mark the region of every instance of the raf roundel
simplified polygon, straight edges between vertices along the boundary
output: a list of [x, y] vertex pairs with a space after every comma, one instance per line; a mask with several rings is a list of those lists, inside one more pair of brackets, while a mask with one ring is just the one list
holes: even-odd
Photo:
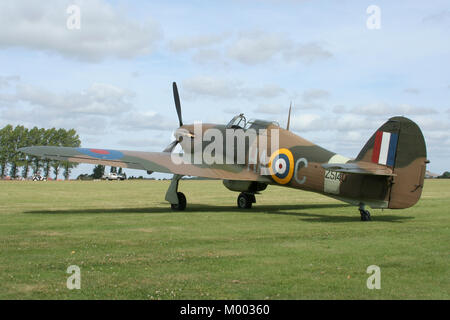
[[293, 156], [290, 150], [285, 148], [275, 151], [271, 156], [269, 162], [269, 169], [272, 177], [277, 183], [282, 184], [287, 184], [291, 179], [293, 175], [294, 169], [293, 161]]
[[81, 148], [77, 148], [77, 152], [78, 151], [84, 154], [98, 159], [109, 160], [118, 160], [122, 158], [124, 156], [122, 152], [115, 150], [95, 149]]

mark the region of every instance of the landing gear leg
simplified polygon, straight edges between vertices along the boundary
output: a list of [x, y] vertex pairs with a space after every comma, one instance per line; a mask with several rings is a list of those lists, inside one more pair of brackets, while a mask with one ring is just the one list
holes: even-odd
[[237, 204], [239, 208], [244, 209], [251, 209], [252, 205], [252, 204], [256, 202], [255, 196], [253, 193], [249, 193], [243, 192], [241, 193], [240, 193], [237, 200]]
[[362, 203], [360, 203], [359, 209], [361, 217], [361, 221], [371, 221], [371, 216], [369, 211], [365, 209], [365, 205]]
[[167, 200], [171, 205], [172, 210], [176, 210], [180, 211], [185, 210], [187, 202], [185, 196], [182, 192], [178, 192], [178, 185], [180, 178], [181, 180], [182, 175], [175, 174], [172, 179], [171, 183], [166, 193], [165, 200]]

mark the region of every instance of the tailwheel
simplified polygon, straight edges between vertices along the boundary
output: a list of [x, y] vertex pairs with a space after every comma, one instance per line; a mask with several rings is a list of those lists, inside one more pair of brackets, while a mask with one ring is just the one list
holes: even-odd
[[361, 221], [371, 221], [371, 216], [369, 211], [365, 209], [365, 204], [361, 202], [359, 205], [359, 210], [361, 217]]
[[371, 216], [369, 211], [368, 210], [360, 209], [359, 209], [361, 217], [361, 221], [371, 221]]
[[237, 204], [239, 208], [244, 209], [251, 209], [253, 203], [257, 202], [256, 201], [254, 194], [241, 192], [243, 193], [240, 193], [237, 200]]
[[185, 195], [181, 192], [177, 192], [178, 202], [178, 204], [171, 204], [171, 209], [174, 210], [182, 211], [185, 210], [187, 202]]

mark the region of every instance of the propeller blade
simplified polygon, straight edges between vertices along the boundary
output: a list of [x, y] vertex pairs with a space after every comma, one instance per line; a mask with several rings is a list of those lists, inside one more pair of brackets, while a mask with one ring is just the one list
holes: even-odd
[[292, 107], [292, 100], [289, 108], [289, 110], [287, 124], [286, 130], [290, 131], [289, 130], [290, 124], [291, 111]]
[[181, 106], [179, 96], [177, 87], [176, 82], [173, 82], [173, 92], [176, 109], [179, 121], [180, 128], [183, 124], [182, 119], [181, 109]]
[[179, 142], [180, 141], [176, 140], [172, 142], [163, 150], [163, 152], [167, 152], [171, 153], [176, 146]]

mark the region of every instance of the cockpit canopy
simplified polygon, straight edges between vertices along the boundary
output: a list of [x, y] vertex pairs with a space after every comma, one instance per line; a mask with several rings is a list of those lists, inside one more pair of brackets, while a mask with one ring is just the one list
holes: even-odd
[[234, 116], [227, 125], [227, 128], [239, 129], [240, 127], [241, 129], [245, 128], [247, 121], [243, 113], [240, 114], [235, 116]]
[[234, 116], [227, 125], [226, 127], [228, 128], [237, 129], [244, 129], [244, 130], [248, 129], [252, 127], [266, 127], [271, 124], [279, 127], [279, 123], [275, 121], [269, 121], [254, 119], [247, 120], [242, 112], [241, 114]]

